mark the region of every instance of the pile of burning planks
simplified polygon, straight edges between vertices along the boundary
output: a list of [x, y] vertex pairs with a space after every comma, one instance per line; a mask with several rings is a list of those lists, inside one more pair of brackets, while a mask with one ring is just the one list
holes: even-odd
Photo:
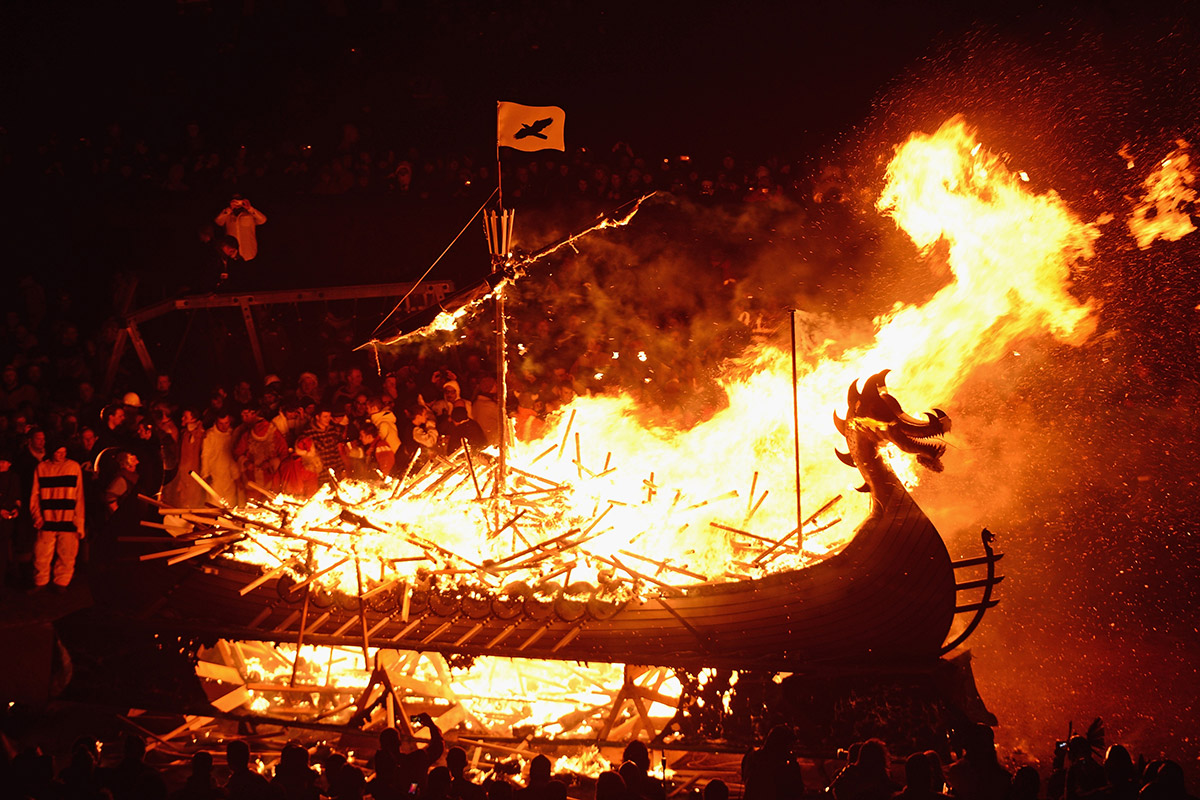
[[[289, 596], [305, 598], [300, 643], [306, 628], [309, 595], [316, 590], [339, 595], [358, 610], [364, 659], [372, 646], [367, 610], [379, 597], [397, 596], [400, 618], [407, 622], [410, 601], [416, 591], [450, 587], [488, 597], [515, 592], [548, 600], [598, 597], [614, 606], [653, 594], [678, 596], [691, 586], [761, 577], [785, 554], [795, 560], [807, 558], [796, 529], [774, 539], [749, 530], [769, 492], [758, 493], [759, 472], [752, 475], [748, 501], [738, 505], [738, 490], [698, 500], [656, 482], [654, 472], [640, 482], [644, 494], [635, 498], [592, 495], [579, 511], [578, 484], [538, 474], [538, 463], [550, 457], [569, 458], [579, 484], [615, 473], [611, 451], [597, 470], [584, 464], [573, 410], [561, 439], [524, 465], [504, 464], [490, 452], [475, 452], [466, 444], [450, 457], [418, 455], [398, 480], [332, 482], [307, 501], [275, 494], [252, 483], [247, 486], [257, 495], [235, 509], [197, 474], [191, 475], [210, 498], [203, 507], [173, 508], [143, 496], [158, 508], [162, 522], [142, 522], [170, 536], [123, 537], [141, 542], [170, 543], [165, 549], [140, 555], [142, 561], [163, 560], [169, 565], [222, 555], [263, 567], [263, 572], [240, 589], [243, 596], [274, 579], [287, 584]], [[706, 522], [728, 561], [723, 574], [712, 576], [696, 570], [682, 558], [656, 557], [634, 549], [647, 532], [691, 525], [696, 513], [719, 513], [724, 521]], [[840, 523], [841, 519], [820, 523], [843, 498], [838, 494], [803, 521], [806, 536]], [[614, 510], [629, 511], [632, 506], [642, 527], [631, 535], [603, 524]], [[470, 538], [448, 536], [450, 528], [469, 529]]]

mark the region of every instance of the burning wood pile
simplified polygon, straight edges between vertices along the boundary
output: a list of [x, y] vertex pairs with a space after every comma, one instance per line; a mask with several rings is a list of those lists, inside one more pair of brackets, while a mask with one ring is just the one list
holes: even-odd
[[[242, 597], [273, 580], [286, 600], [303, 602], [297, 643], [301, 645], [316, 616], [332, 608], [356, 613], [358, 625], [346, 625], [337, 634], [356, 633], [366, 654], [379, 627], [367, 619], [380, 614], [414, 626], [431, 609], [441, 617], [464, 616], [481, 621], [453, 641], [437, 641], [450, 622], [424, 636], [421, 642], [489, 652], [513, 633], [513, 624], [485, 641], [472, 642], [488, 618], [512, 619], [523, 609], [570, 622], [610, 617], [626, 604], [657, 596], [678, 596], [685, 588], [750, 578], [810, 563], [823, 548], [810, 536], [802, 552], [794, 529], [779, 537], [750, 530], [769, 490], [759, 488], [759, 473], [751, 475], [748, 501], [736, 490], [701, 499], [656, 482], [654, 471], [639, 479], [620, 481], [610, 452], [597, 464], [585, 463], [580, 433], [572, 434], [573, 413], [560, 440], [527, 460], [512, 458], [502, 471], [496, 453], [462, 448], [450, 458], [419, 456], [399, 480], [330, 483], [307, 502], [257, 489], [262, 497], [234, 510], [197, 475], [192, 475], [211, 496], [206, 507], [182, 509], [159, 505], [162, 522], [143, 523], [170, 533], [172, 547], [140, 556], [145, 561], [164, 559], [168, 565], [221, 555], [264, 570], [238, 590]], [[832, 514], [843, 498], [838, 494], [806, 519], [805, 534], [816, 535], [842, 522]], [[534, 644], [544, 629], [514, 646], [520, 652]], [[685, 547], [689, 535], [699, 535], [699, 546]], [[572, 638], [569, 632], [553, 649], [565, 647]]]
[[602, 664], [561, 664], [557, 662], [480, 657], [466, 670], [456, 669], [439, 653], [373, 649], [367, 662], [357, 648], [308, 646], [221, 640], [214, 647], [201, 649], [196, 670], [215, 708], [256, 722], [277, 724], [316, 723], [368, 730], [394, 727], [416, 736], [408, 720], [419, 713], [429, 713], [442, 731], [457, 731], [455, 738], [462, 743], [511, 750], [511, 744], [530, 741], [623, 742], [645, 733], [650, 740], [659, 735], [675, 713], [682, 687], [670, 669]]

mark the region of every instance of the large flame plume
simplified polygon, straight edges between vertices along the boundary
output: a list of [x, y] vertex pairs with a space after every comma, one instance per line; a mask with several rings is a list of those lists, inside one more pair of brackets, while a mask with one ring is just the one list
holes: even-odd
[[[729, 406], [688, 431], [648, 428], [638, 422], [632, 397], [622, 394], [580, 398], [562, 412], [538, 441], [517, 442], [509, 457], [516, 470], [537, 471], [547, 497], [539, 514], [503, 530], [500, 523], [521, 511], [516, 503], [500, 508], [462, 471], [450, 482], [430, 473], [379, 489], [347, 484], [318, 494], [289, 520], [308, 540], [282, 540], [271, 547], [295, 550], [326, 542], [318, 568], [338, 565], [320, 579], [346, 592], [362, 591], [364, 571], [370, 586], [423, 571], [444, 580], [496, 582], [486, 565], [504, 560], [523, 544], [573, 529], [596, 529], [585, 549], [554, 559], [537, 559], [527, 574], [506, 575], [543, 583], [551, 574], [592, 582], [633, 554], [647, 554], [660, 568], [672, 561], [674, 584], [753, 576], [763, 571], [801, 567], [846, 543], [869, 506], [867, 499], [848, 491], [858, 480], [828, 456], [839, 442], [829, 418], [852, 380], [890, 367], [910, 407], [948, 406], [974, 368], [1008, 355], [1017, 340], [1045, 334], [1079, 344], [1093, 329], [1092, 307], [1070, 295], [1071, 273], [1090, 257], [1098, 228], [1078, 218], [1053, 191], [1032, 192], [1027, 175], [1009, 170], [998, 156], [986, 150], [963, 119], [955, 117], [931, 134], [917, 133], [895, 151], [877, 206], [926, 254], [943, 242], [952, 279], [924, 303], [898, 306], [876, 319], [873, 343], [842, 350], [799, 353], [801, 492], [810, 510], [839, 495], [847, 498], [810, 523], [803, 550], [783, 548], [770, 560], [759, 559], [766, 541], [779, 541], [797, 529], [791, 449], [792, 396], [790, 354], [774, 346], [759, 346], [728, 370], [722, 382]], [[275, 567], [260, 548], [244, 547], [242, 557]], [[380, 530], [364, 530], [359, 517], [337, 514], [348, 503]], [[902, 477], [915, 482], [911, 464], [896, 458]], [[359, 569], [359, 561], [379, 559], [379, 569]]]

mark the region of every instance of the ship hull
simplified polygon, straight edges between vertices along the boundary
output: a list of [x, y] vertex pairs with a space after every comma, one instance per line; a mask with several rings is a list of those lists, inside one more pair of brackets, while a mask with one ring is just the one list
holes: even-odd
[[955, 584], [950, 557], [936, 529], [908, 494], [900, 490], [865, 522], [842, 552], [810, 567], [745, 581], [695, 587], [614, 607], [601, 604], [532, 599], [511, 601], [418, 592], [405, 595], [397, 588], [373, 595], [360, 607], [358, 598], [289, 590], [289, 582], [272, 579], [243, 594], [261, 571], [221, 556], [199, 566], [175, 565], [169, 587], [140, 615], [157, 629], [201, 637], [377, 647], [473, 655], [646, 664], [692, 669], [705, 667], [791, 671], [803, 666], [910, 662], [937, 657], [955, 614]]

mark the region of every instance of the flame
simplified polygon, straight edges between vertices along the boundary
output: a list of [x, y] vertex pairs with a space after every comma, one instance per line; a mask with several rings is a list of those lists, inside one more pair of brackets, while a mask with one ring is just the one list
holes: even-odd
[[[869, 508], [869, 499], [849, 490], [859, 478], [828, 456], [840, 440], [827, 418], [841, 404], [848, 383], [885, 368], [893, 369], [907, 406], [920, 410], [949, 402], [975, 367], [1003, 358], [1023, 338], [1047, 334], [1077, 345], [1094, 330], [1093, 308], [1070, 295], [1071, 271], [1089, 258], [1099, 229], [1077, 217], [1054, 191], [1035, 193], [1023, 173], [1011, 171], [958, 116], [931, 134], [917, 133], [895, 150], [877, 206], [925, 253], [944, 242], [952, 279], [922, 304], [899, 304], [874, 320], [874, 341], [834, 353], [828, 344], [798, 357], [803, 516], [839, 495], [845, 498], [806, 522], [803, 551], [789, 544], [763, 560], [766, 544], [790, 539], [797, 527], [792, 456], [792, 394], [790, 354], [770, 345], [755, 346], [722, 380], [729, 407], [687, 431], [650, 427], [638, 422], [636, 401], [627, 393], [576, 398], [535, 441], [517, 442], [508, 460], [523, 475], [510, 490], [538, 497], [536, 510], [526, 498], [510, 497], [499, 509], [490, 501], [488, 453], [417, 475], [405, 482], [387, 481], [378, 486], [348, 482], [323, 490], [293, 513], [289, 525], [308, 538], [273, 541], [267, 549], [243, 542], [239, 557], [272, 567], [290, 558], [297, 578], [328, 569], [319, 584], [349, 593], [399, 579], [423, 583], [449, 581], [493, 588], [509, 580], [524, 580], [536, 586], [561, 577], [549, 592], [575, 582], [606, 585], [612, 572], [635, 578], [620, 584], [624, 593], [654, 591], [660, 582], [675, 585], [743, 577], [804, 566], [844, 546]], [[586, 532], [587, 541], [561, 554], [534, 554], [524, 570], [497, 571], [490, 567], [524, 548], [572, 530]], [[917, 481], [910, 458], [897, 454], [893, 461], [907, 484]], [[313, 542], [321, 542], [314, 569], [303, 554]], [[246, 515], [269, 519], [270, 511], [248, 508]], [[501, 525], [524, 510], [521, 522]], [[357, 520], [339, 513], [354, 507]]]
[[[642, 723], [631, 703], [624, 703], [614, 716], [611, 708], [619, 699], [628, 674], [625, 665], [608, 663], [574, 664], [480, 656], [469, 669], [452, 669], [439, 654], [370, 648], [366, 659], [359, 648], [221, 641], [216, 647], [200, 650], [198, 672], [203, 677], [213, 677], [204, 668], [211, 663], [224, 667], [219, 679], [229, 684], [232, 667], [245, 691], [240, 706], [257, 715], [345, 724], [353, 714], [354, 704], [368, 686], [375, 666], [385, 670], [398, 693], [397, 715], [427, 711], [444, 731], [457, 727], [462, 735], [596, 742], [611, 725], [611, 739], [622, 740], [630, 729], [636, 732]], [[655, 698], [678, 700], [683, 686], [669, 670], [646, 670], [631, 680], [641, 686], [652, 682]], [[675, 715], [675, 707], [659, 700], [645, 700], [643, 708], [658, 731]], [[563, 768], [583, 774], [602, 762], [594, 748], [575, 755]]]
[[[1052, 191], [1035, 193], [1025, 172], [1010, 170], [958, 116], [931, 134], [916, 133], [895, 150], [877, 206], [924, 253], [943, 243], [951, 275], [947, 283], [921, 304], [898, 304], [874, 320], [872, 342], [838, 349], [823, 335], [809, 337], [821, 345], [799, 355], [798, 383], [804, 537], [803, 550], [792, 545], [797, 524], [792, 455], [791, 355], [772, 345], [756, 345], [721, 379], [729, 406], [687, 431], [645, 425], [633, 396], [621, 393], [577, 398], [534, 440], [517, 442], [508, 454], [512, 477], [501, 503], [492, 500], [496, 467], [490, 452], [434, 463], [401, 480], [327, 486], [311, 499], [288, 501], [287, 536], [258, 531], [237, 546], [237, 558], [273, 568], [284, 562], [295, 578], [349, 594], [388, 584], [479, 586], [490, 591], [520, 579], [541, 592], [570, 592], [575, 585], [606, 587], [625, 598], [672, 585], [739, 578], [806, 566], [844, 546], [869, 508], [869, 497], [851, 491], [859, 477], [829, 457], [840, 441], [828, 418], [853, 380], [890, 367], [907, 406], [917, 410], [950, 403], [973, 369], [1011, 354], [1019, 341], [1044, 334], [1078, 345], [1094, 330], [1093, 308], [1071, 296], [1071, 273], [1091, 257], [1098, 224], [1083, 221]], [[443, 717], [472, 732], [488, 719], [555, 738], [582, 730], [593, 739], [599, 732], [577, 715], [611, 700], [624, 675], [620, 665], [578, 665], [482, 658], [447, 686], [435, 718], [472, 699], [466, 715]], [[358, 692], [367, 683], [369, 659], [401, 659], [420, 656], [338, 648], [318, 654], [292, 650], [301, 687], [331, 684]], [[268, 655], [268, 663], [248, 662], [248, 669], [264, 683], [290, 679], [294, 661]], [[249, 693], [252, 709], [296, 703], [297, 694], [265, 688]], [[917, 484], [914, 459], [896, 451], [887, 457], [908, 486]], [[1183, 186], [1187, 155], [1168, 159], [1175, 172], [1148, 185]], [[299, 695], [326, 712], [349, 701], [316, 692]], [[446, 680], [438, 670], [415, 662], [408, 677], [415, 682]], [[273, 511], [258, 507], [239, 510], [246, 517], [279, 525]], [[572, 767], [592, 773], [604, 763], [597, 753]], [[535, 545], [565, 536], [573, 544], [559, 552]], [[768, 542], [789, 542], [764, 559]], [[664, 706], [652, 711], [668, 718], [673, 710]]]
[[1188, 210], [1197, 199], [1196, 180], [1190, 164], [1189, 144], [1183, 140], [1176, 140], [1176, 147], [1144, 181], [1144, 195], [1142, 201], [1136, 206], [1128, 224], [1139, 248], [1146, 249], [1156, 240], [1176, 241], [1195, 230]]

